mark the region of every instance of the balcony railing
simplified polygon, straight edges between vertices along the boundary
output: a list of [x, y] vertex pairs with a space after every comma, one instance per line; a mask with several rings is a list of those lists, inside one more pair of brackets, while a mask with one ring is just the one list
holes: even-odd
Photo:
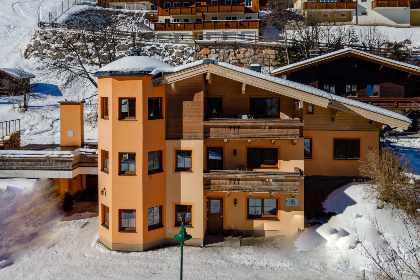
[[185, 23], [155, 23], [155, 31], [184, 31], [203, 30], [226, 29], [259, 29], [259, 21], [257, 20], [255, 21], [207, 21], [200, 23], [195, 23], [191, 22]]
[[298, 119], [222, 119], [212, 119], [208, 121], [204, 121], [204, 138], [211, 138], [234, 139], [267, 139], [278, 140], [285, 139], [298, 140], [302, 135], [303, 122]]
[[244, 13], [245, 11], [245, 6], [243, 5], [217, 5], [211, 6], [208, 5], [204, 6], [197, 6], [196, 9], [196, 13]]
[[168, 11], [169, 15], [195, 15], [196, 13], [196, 8], [194, 7], [170, 7]]
[[158, 19], [158, 13], [156, 12], [146, 12], [145, 15], [145, 19], [146, 19], [150, 21], [157, 21]]
[[305, 2], [303, 6], [304, 11], [305, 10], [349, 10], [356, 9], [357, 3], [355, 2]]
[[300, 193], [300, 180], [303, 179], [303, 174], [301, 170], [295, 167], [295, 172], [270, 172], [248, 171], [218, 170], [204, 172], [204, 189], [210, 191], [249, 192], [265, 192], [288, 193]]
[[410, 5], [410, 1], [408, 0], [376, 0], [372, 2], [372, 9], [379, 8], [398, 7], [409, 7]]

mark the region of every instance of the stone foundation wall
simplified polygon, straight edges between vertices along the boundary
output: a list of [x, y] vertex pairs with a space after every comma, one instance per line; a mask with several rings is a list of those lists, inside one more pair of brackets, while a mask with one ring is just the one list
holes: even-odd
[[0, 150], [16, 150], [20, 149], [20, 139], [21, 139], [20, 135], [20, 131], [15, 131], [4, 136], [0, 141]]

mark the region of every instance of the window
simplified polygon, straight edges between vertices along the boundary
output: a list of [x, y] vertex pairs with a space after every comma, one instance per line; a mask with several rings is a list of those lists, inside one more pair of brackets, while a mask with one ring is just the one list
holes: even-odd
[[[161, 119], [162, 117], [162, 98], [149, 98], [148, 101], [148, 118], [149, 120], [154, 119]], [[174, 21], [175, 23], [175, 18]]]
[[245, 6], [248, 7], [252, 7], [252, 0], [245, 0]]
[[237, 20], [237, 17], [233, 17], [230, 16], [226, 17], [226, 20]]
[[105, 150], [101, 150], [102, 156], [101, 154], [102, 158], [102, 161], [101, 170], [106, 171], [108, 172], [109, 170], [109, 152]]
[[119, 174], [136, 174], [135, 165], [135, 158], [136, 154], [134, 153], [121, 153], [119, 154], [120, 162], [120, 170]]
[[340, 18], [346, 18], [346, 14], [344, 13], [340, 13]]
[[273, 6], [274, 4], [274, 2], [273, 1], [269, 1], [268, 4], [269, 6]]
[[277, 167], [278, 163], [278, 149], [276, 148], [248, 148], [247, 151], [247, 159], [248, 167], [250, 168], [271, 167]]
[[135, 232], [136, 228], [136, 211], [134, 210], [120, 210], [120, 231], [129, 232]]
[[293, 1], [289, 1], [289, 6], [293, 7], [294, 5]]
[[106, 206], [102, 204], [102, 226], [103, 226], [108, 229], [109, 229], [109, 207]]
[[313, 106], [312, 105], [308, 105], [307, 108], [307, 114], [313, 114], [314, 113], [313, 108]]
[[324, 85], [324, 91], [327, 92], [332, 93], [330, 94], [335, 94], [335, 85]]
[[377, 85], [367, 85], [367, 96], [370, 97], [378, 97], [379, 95], [379, 85], [375, 84]]
[[217, 17], [211, 17], [211, 20], [214, 21], [218, 19]]
[[171, 7], [171, 3], [169, 2], [165, 2], [164, 5], [164, 10], [167, 10]]
[[222, 98], [207, 98], [206, 101], [207, 101], [206, 112], [207, 118], [221, 118], [222, 116]]
[[211, 0], [211, 5], [218, 5], [218, 0]]
[[190, 5], [190, 3], [188, 2], [183, 2], [183, 7], [189, 7]]
[[136, 114], [136, 109], [135, 107], [136, 103], [136, 99], [134, 98], [120, 98], [120, 119], [135, 119], [136, 117], [135, 112]]
[[162, 218], [162, 206], [155, 206], [157, 207], [148, 208], [148, 229], [149, 231], [155, 229], [163, 227]]
[[176, 150], [176, 166], [175, 171], [191, 171], [192, 169], [192, 151], [190, 150]]
[[176, 7], [180, 7], [180, 3], [178, 2], [173, 2], [173, 5], [171, 6]]
[[248, 219], [277, 219], [278, 217], [278, 200], [276, 199], [266, 199], [252, 198], [248, 198]]
[[[361, 16], [367, 16], [368, 15], [367, 11], [362, 11], [361, 14]], [[363, 0], [362, 1], [363, 3]]]
[[236, 5], [237, 4], [237, 0], [225, 0], [225, 5]]
[[156, 173], [158, 172], [162, 172], [162, 151], [154, 151], [148, 153], [148, 174]]
[[250, 114], [256, 117], [269, 117], [274, 118], [272, 117], [278, 118], [279, 116], [279, 98], [250, 98]]
[[195, 2], [195, 6], [201, 6], [201, 2]]
[[252, 16], [246, 16], [245, 19], [248, 20], [252, 20]]
[[188, 18], [184, 18], [183, 21], [184, 22], [189, 22], [189, 19]]
[[357, 96], [357, 85], [351, 84], [346, 84], [346, 96]]
[[304, 159], [312, 159], [312, 139], [310, 138], [304, 138]]
[[[170, 19], [165, 19], [165, 23], [168, 24], [170, 23]], [[175, 23], [175, 20], [174, 21]], [[178, 19], [178, 21], [179, 21], [179, 20]]]
[[329, 14], [328, 13], [324, 13], [323, 16], [323, 18], [329, 18]]
[[[173, 22], [175, 23], [179, 23], [181, 21], [179, 19], [175, 19], [174, 17]], [[150, 119], [150, 118], [149, 117], [149, 119]]]
[[102, 97], [101, 100], [102, 101], [101, 104], [102, 105], [101, 108], [101, 118], [109, 119], [107, 118], [109, 118], [108, 103], [108, 97]]
[[189, 227], [193, 226], [192, 225], [192, 206], [190, 205], [184, 205], [176, 204], [175, 207], [175, 214], [176, 212], [175, 221], [175, 226], [177, 227], [181, 226], [181, 217], [183, 217], [184, 225], [184, 226]]
[[201, 23], [202, 21], [202, 19], [201, 18], [197, 18], [196, 21], [197, 23]]
[[360, 139], [334, 139], [334, 159], [347, 160], [356, 160], [360, 158]]

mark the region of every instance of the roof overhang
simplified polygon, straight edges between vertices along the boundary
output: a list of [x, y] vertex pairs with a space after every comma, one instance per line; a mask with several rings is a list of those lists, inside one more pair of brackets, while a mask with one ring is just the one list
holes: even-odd
[[[331, 98], [316, 95], [312, 93], [285, 85], [276, 83], [256, 76], [241, 72], [215, 64], [208, 63], [204, 63], [196, 66], [155, 78], [153, 82], [154, 87], [170, 84], [196, 76], [208, 73], [217, 75], [256, 87], [265, 90], [312, 104], [320, 106], [325, 108], [329, 107], [355, 115], [363, 117], [376, 122], [404, 129], [409, 127], [410, 122], [382, 114], [374, 111], [337, 101], [332, 96], [327, 94], [326, 96], [331, 96]], [[379, 108], [372, 106], [372, 108]]]

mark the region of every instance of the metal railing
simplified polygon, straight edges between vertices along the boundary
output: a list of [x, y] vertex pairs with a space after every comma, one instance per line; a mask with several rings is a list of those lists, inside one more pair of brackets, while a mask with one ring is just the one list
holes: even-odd
[[2, 138], [8, 134], [13, 132], [20, 131], [20, 119], [16, 119], [14, 120], [4, 121], [0, 122], [1, 130], [1, 136], [0, 138]]

